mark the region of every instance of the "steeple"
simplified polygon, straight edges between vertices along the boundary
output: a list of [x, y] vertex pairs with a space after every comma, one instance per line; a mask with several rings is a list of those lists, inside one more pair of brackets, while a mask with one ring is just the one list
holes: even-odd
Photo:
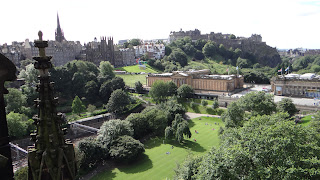
[[60, 26], [59, 17], [58, 12], [57, 15], [57, 28], [55, 34], [55, 40], [59, 42], [63, 42], [61, 41], [66, 40], [64, 36], [64, 34]]

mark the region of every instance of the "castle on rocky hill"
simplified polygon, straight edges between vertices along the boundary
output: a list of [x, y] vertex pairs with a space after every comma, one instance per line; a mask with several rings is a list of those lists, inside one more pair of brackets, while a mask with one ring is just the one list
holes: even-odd
[[254, 55], [257, 59], [260, 64], [269, 66], [273, 67], [280, 63], [281, 59], [277, 51], [277, 49], [269, 46], [263, 41], [261, 35], [256, 34], [252, 34], [251, 37], [245, 38], [247, 37], [237, 37], [232, 34], [226, 34], [210, 32], [209, 34], [201, 34], [200, 30], [197, 29], [188, 31], [184, 31], [183, 32], [181, 28], [179, 32], [170, 32], [169, 38], [169, 42], [171, 42], [184, 37], [190, 37], [194, 41], [201, 39], [214, 41], [217, 45], [222, 44], [227, 48], [231, 47], [234, 49], [238, 48], [242, 50], [243, 53], [250, 53]]

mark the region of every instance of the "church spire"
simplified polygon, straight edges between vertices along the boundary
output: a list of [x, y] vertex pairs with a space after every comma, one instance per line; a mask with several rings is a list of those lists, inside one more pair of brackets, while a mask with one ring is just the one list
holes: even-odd
[[60, 26], [59, 17], [58, 12], [57, 14], [57, 28], [55, 34], [55, 40], [59, 42], [63, 42], [61, 41], [65, 40], [64, 34]]

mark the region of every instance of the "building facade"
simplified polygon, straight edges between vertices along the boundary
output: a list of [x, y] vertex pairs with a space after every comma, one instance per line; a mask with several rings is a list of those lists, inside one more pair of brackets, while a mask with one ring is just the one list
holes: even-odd
[[165, 82], [172, 81], [179, 87], [184, 84], [188, 84], [195, 90], [215, 91], [226, 92], [231, 92], [237, 89], [243, 89], [244, 80], [242, 76], [230, 75], [210, 75], [210, 70], [205, 69], [203, 70], [190, 70], [185, 72], [181, 71], [175, 71], [171, 73], [155, 74], [148, 75], [146, 78], [147, 86], [151, 87], [153, 83], [160, 80]]
[[285, 96], [304, 97], [316, 98], [320, 97], [320, 76], [313, 73], [307, 73], [302, 75], [298, 74], [292, 74], [277, 76], [272, 78], [271, 81], [271, 88], [275, 95]]

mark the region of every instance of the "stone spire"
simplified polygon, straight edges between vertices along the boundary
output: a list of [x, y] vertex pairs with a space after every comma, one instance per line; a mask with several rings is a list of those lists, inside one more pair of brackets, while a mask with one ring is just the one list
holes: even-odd
[[0, 179], [6, 179], [10, 180], [13, 179], [13, 172], [11, 154], [11, 149], [9, 143], [8, 127], [7, 126], [6, 115], [5, 108], [4, 97], [3, 95], [8, 93], [7, 89], [4, 86], [5, 81], [12, 81], [16, 79], [16, 68], [14, 64], [7, 58], [4, 55], [0, 54]]
[[64, 34], [60, 26], [59, 17], [58, 12], [57, 14], [57, 28], [55, 34], [55, 40], [59, 42], [63, 42], [61, 41], [65, 40]]
[[65, 123], [62, 118], [62, 114], [56, 112], [57, 98], [53, 98], [53, 84], [50, 80], [49, 69], [53, 67], [50, 61], [51, 57], [45, 55], [45, 48], [48, 47], [48, 41], [42, 41], [42, 32], [39, 30], [39, 40], [35, 42], [35, 47], [39, 47], [39, 57], [33, 57], [36, 61], [34, 65], [35, 69], [39, 70], [39, 78], [40, 82], [37, 86], [37, 90], [39, 93], [39, 98], [35, 102], [38, 109], [38, 114], [33, 118], [37, 131], [31, 134], [31, 138], [36, 143], [32, 146], [28, 147], [28, 160], [29, 180], [55, 180], [66, 179], [70, 180], [75, 179], [76, 173], [75, 153], [74, 152], [73, 145], [69, 140], [65, 140], [64, 136], [66, 129], [61, 129], [62, 124]]

